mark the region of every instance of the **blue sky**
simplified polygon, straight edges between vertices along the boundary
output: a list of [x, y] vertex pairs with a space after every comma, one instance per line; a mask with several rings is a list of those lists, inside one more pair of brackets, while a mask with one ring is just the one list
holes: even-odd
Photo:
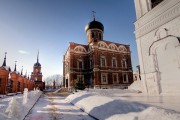
[[33, 68], [33, 64], [36, 63], [38, 48], [40, 52], [40, 57], [39, 59], [42, 66], [42, 71], [45, 77], [54, 74], [62, 74], [63, 70], [63, 66], [62, 62], [63, 60], [63, 56], [68, 48], [69, 42], [81, 43], [82, 44], [87, 44], [85, 29], [86, 24], [92, 20], [92, 11], [96, 11], [96, 20], [100, 21], [105, 26], [104, 39], [106, 40], [123, 44], [130, 44], [133, 68], [138, 64], [138, 60], [137, 49], [134, 34], [134, 27], [135, 17], [134, 0], [0, 0], [0, 64], [4, 63], [3, 62], [4, 56], [4, 52], [7, 52], [7, 65], [10, 66], [13, 71], [14, 67], [14, 61], [18, 60], [17, 64], [17, 68], [20, 72], [22, 65], [25, 73], [26, 69], [28, 73], [32, 72]]

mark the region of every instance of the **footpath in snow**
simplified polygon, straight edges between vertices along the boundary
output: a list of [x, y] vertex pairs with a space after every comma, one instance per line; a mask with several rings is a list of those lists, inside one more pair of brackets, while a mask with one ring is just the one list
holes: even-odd
[[80, 109], [65, 101], [64, 97], [59, 96], [54, 94], [48, 95], [50, 94], [45, 94], [41, 96], [41, 97], [30, 112], [26, 117], [25, 120], [95, 120], [86, 113], [80, 110]]
[[117, 90], [118, 91], [122, 94], [123, 93], [127, 95], [132, 95], [137, 92], [137, 91], [113, 89], [113, 90], [107, 89], [109, 90], [94, 90], [77, 92], [77, 93], [69, 95], [66, 99], [66, 101], [70, 102], [84, 111], [90, 115], [93, 116], [98, 119], [103, 120], [107, 119], [108, 120], [180, 120], [180, 113], [172, 110], [168, 110], [160, 108], [155, 107], [151, 105], [142, 103], [143, 102], [136, 102], [130, 101], [123, 97], [119, 96], [117, 100], [117, 96], [116, 95], [116, 99], [113, 99], [113, 93], [117, 93], [118, 96]]

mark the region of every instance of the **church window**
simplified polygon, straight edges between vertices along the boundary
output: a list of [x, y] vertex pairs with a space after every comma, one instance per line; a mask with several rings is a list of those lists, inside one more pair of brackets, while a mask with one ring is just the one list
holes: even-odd
[[120, 62], [122, 62], [122, 68], [127, 68], [127, 63], [126, 59], [124, 59]]
[[17, 91], [20, 92], [20, 82], [18, 80]]
[[103, 84], [107, 84], [107, 73], [102, 73], [101, 76], [101, 81]]
[[107, 66], [106, 65], [106, 60], [104, 56], [102, 56], [101, 59], [101, 67]]
[[83, 67], [83, 61], [82, 60], [78, 60], [77, 63], [77, 68], [82, 69]]
[[118, 74], [113, 74], [113, 83], [116, 84], [118, 83]]
[[112, 67], [117, 67], [117, 62], [116, 58], [112, 58]]
[[95, 37], [94, 32], [91, 33], [91, 34], [92, 39], [93, 38]]
[[12, 93], [13, 86], [13, 82], [10, 78], [8, 81], [8, 92], [11, 93]]
[[153, 8], [163, 1], [164, 0], [151, 0], [151, 7]]
[[128, 74], [123, 74], [123, 83], [128, 83]]

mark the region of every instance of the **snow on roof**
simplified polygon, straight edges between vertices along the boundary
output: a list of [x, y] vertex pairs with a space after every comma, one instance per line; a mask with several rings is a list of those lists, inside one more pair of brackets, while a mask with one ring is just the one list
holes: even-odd
[[11, 68], [8, 66], [2, 66], [7, 70], [9, 70]]

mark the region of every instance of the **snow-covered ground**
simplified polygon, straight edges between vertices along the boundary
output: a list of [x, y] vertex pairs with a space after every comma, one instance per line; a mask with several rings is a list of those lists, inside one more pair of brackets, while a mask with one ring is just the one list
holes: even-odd
[[143, 103], [152, 105], [164, 108], [165, 109], [176, 110], [174, 111], [180, 112], [180, 96], [149, 96], [145, 95], [142, 93], [138, 91], [134, 90], [124, 89], [125, 90], [119, 89], [90, 89], [89, 93], [90, 92], [95, 92], [103, 96], [111, 97], [113, 99], [117, 100], [121, 99], [130, 101]]
[[[126, 89], [125, 90], [119, 89], [88, 89], [90, 90], [80, 91], [70, 95], [65, 99], [65, 97], [68, 93], [60, 90], [54, 91], [50, 91], [43, 94], [35, 105], [26, 117], [25, 120], [49, 120], [51, 119], [56, 120], [60, 119], [69, 120], [91, 120], [95, 119], [106, 120], [104, 119], [111, 120], [180, 120], [180, 102], [178, 96], [147, 96], [140, 92], [141, 91]], [[10, 120], [16, 120], [13, 116], [13, 115], [19, 120], [23, 118], [28, 112], [28, 111], [33, 105], [33, 100], [35, 104], [35, 98], [34, 94], [24, 94], [24, 98], [22, 95], [17, 95], [13, 97], [5, 97], [0, 99], [0, 120], [8, 120], [10, 119], [6, 117], [11, 117]], [[16, 103], [17, 101], [19, 105], [20, 103], [20, 107], [15, 106], [11, 107], [12, 103]], [[10, 111], [14, 109], [18, 109], [13, 113]], [[12, 98], [16, 98], [16, 100], [12, 100]], [[36, 101], [38, 96], [36, 95]], [[15, 115], [17, 111], [17, 116]], [[29, 99], [22, 99], [27, 98]], [[75, 106], [71, 105], [74, 104]]]
[[3, 98], [0, 98], [0, 120], [23, 120], [24, 118], [35, 103], [42, 93], [43, 92], [41, 92], [37, 90], [36, 91], [26, 92], [28, 93], [24, 92], [24, 94], [20, 94], [12, 96], [3, 96]]
[[57, 96], [51, 95], [53, 96], [42, 95], [38, 102], [37, 102], [33, 108], [30, 112], [28, 116], [24, 119], [27, 120], [95, 120], [89, 116], [88, 115], [87, 113], [83, 112], [78, 108], [69, 103], [66, 102], [64, 98], [65, 97]]
[[[145, 104], [145, 102], [137, 102], [138, 100], [136, 102], [132, 100], [134, 96], [135, 97], [139, 98], [138, 97], [142, 98], [143, 97], [147, 97], [137, 91], [133, 90], [129, 90], [111, 89], [91, 89], [93, 90], [85, 91], [78, 92], [70, 95], [65, 99], [69, 102], [80, 108], [89, 114], [93, 116], [98, 119], [105, 120], [103, 119], [114, 120], [146, 120], [180, 120], [180, 113], [172, 110], [163, 109], [159, 107], [155, 107], [155, 106], [149, 104]], [[180, 103], [179, 101], [178, 104]]]

